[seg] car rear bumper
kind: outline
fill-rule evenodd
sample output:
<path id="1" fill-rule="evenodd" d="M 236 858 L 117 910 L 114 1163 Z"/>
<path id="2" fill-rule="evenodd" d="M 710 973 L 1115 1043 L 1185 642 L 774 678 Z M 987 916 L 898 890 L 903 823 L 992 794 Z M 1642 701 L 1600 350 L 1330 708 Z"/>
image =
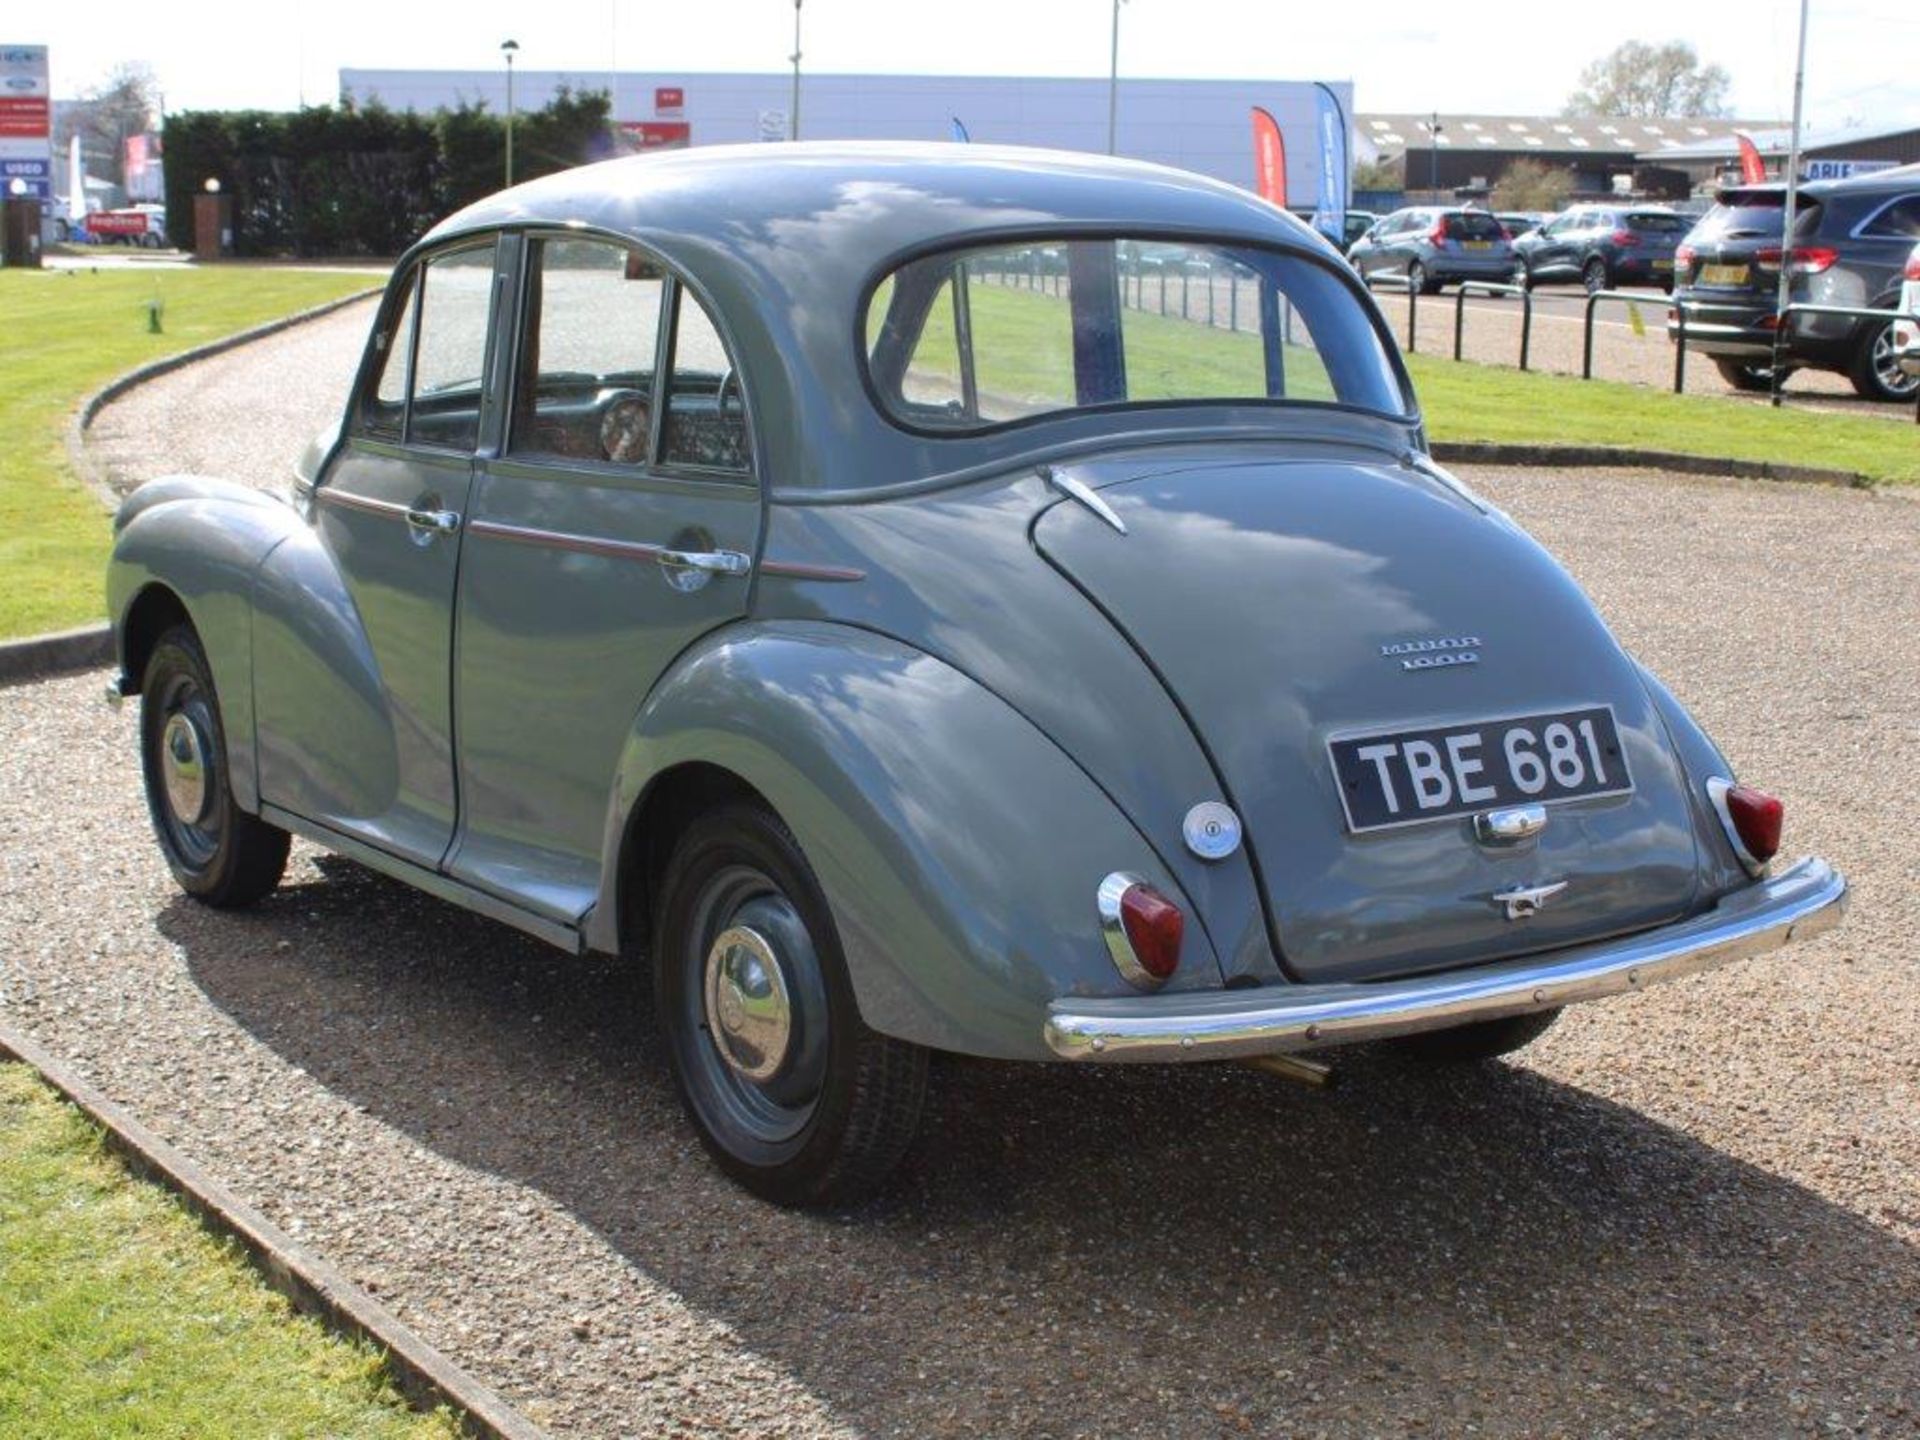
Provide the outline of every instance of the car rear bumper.
<path id="1" fill-rule="evenodd" d="M 1402 1035 L 1552 1008 L 1610 996 L 1769 951 L 1837 926 L 1848 896 L 1845 879 L 1821 858 L 1805 857 L 1785 870 L 1728 896 L 1702 915 L 1628 937 L 1477 967 L 1385 982 L 1266 987 L 1114 998 L 1065 997 L 1050 1004 L 1045 1030 L 1046 1044 L 1062 1059 L 1099 1062 L 1198 1061 L 1301 1051 Z"/>

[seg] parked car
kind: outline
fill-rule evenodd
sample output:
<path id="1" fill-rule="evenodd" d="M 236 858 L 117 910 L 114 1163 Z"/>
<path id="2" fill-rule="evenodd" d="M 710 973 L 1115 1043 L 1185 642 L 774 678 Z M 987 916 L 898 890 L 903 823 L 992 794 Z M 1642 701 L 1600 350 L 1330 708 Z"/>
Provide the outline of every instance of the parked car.
<path id="1" fill-rule="evenodd" d="M 1779 184 L 1727 188 L 1676 252 L 1677 298 L 1686 304 L 1687 345 L 1711 357 L 1727 383 L 1746 390 L 1767 390 L 1771 383 L 1779 284 L 1783 263 L 1788 273 L 1790 303 L 1891 310 L 1896 304 L 1907 259 L 1920 235 L 1920 164 L 1843 180 L 1806 183 L 1799 188 L 1789 254 L 1783 254 L 1785 191 Z M 1781 379 L 1802 367 L 1845 374 L 1861 397 L 1886 401 L 1911 401 L 1920 390 L 1920 378 L 1906 372 L 1895 357 L 1892 320 L 1804 314 L 1792 317 L 1780 338 Z"/>
<path id="2" fill-rule="evenodd" d="M 1354 243 L 1371 228 L 1379 218 L 1376 212 L 1363 209 L 1348 208 L 1344 213 L 1343 236 L 1336 246 L 1344 253 L 1350 251 Z M 1315 212 L 1312 207 L 1292 207 L 1288 212 L 1311 226 Z"/>
<path id="3" fill-rule="evenodd" d="M 154 831 L 180 887 L 214 908 L 256 902 L 279 882 L 294 834 L 571 952 L 614 953 L 651 972 L 654 1022 L 692 1124 L 720 1166 L 759 1194 L 790 1204 L 840 1203 L 880 1182 L 913 1137 L 933 1052 L 1086 1064 L 1265 1058 L 1383 1039 L 1426 1061 L 1485 1059 L 1528 1043 L 1562 1008 L 1810 937 L 1838 920 L 1846 884 L 1817 858 L 1773 870 L 1781 803 L 1744 783 L 1668 690 L 1623 649 L 1570 577 L 1509 519 L 1439 468 L 1385 317 L 1329 244 L 1235 186 L 1110 158 L 982 146 L 803 143 L 661 152 L 558 173 L 475 204 L 434 228 L 396 267 L 340 422 L 306 450 L 289 497 L 214 477 L 155 480 L 120 507 L 107 584 L 123 695 L 141 696 L 138 737 Z M 1116 278 L 1123 246 L 1185 250 L 1250 296 L 1239 328 L 1128 310 Z M 1033 286 L 1030 255 L 1057 251 L 1069 283 Z"/>
<path id="4" fill-rule="evenodd" d="M 1674 283 L 1675 249 L 1690 227 L 1688 218 L 1662 206 L 1581 205 L 1569 208 L 1514 243 L 1514 282 L 1528 286 L 1556 281 L 1579 282 L 1590 293 L 1629 284 L 1656 285 L 1671 290 Z"/>
<path id="5" fill-rule="evenodd" d="M 1897 307 L 1911 318 L 1894 323 L 1892 343 L 1895 355 L 1906 375 L 1920 375 L 1920 243 L 1916 243 L 1903 268 L 1903 284 Z"/>
<path id="6" fill-rule="evenodd" d="M 1443 285 L 1467 280 L 1508 281 L 1513 271 L 1513 253 L 1505 230 L 1491 213 L 1475 209 L 1416 207 L 1395 211 L 1368 230 L 1349 250 L 1349 259 L 1369 285 L 1375 276 L 1392 276 L 1409 282 L 1423 294 L 1437 293 Z"/>
<path id="7" fill-rule="evenodd" d="M 1538 229 L 1549 216 L 1539 212 L 1496 212 L 1496 218 L 1507 231 L 1510 239 L 1517 239 Z"/>

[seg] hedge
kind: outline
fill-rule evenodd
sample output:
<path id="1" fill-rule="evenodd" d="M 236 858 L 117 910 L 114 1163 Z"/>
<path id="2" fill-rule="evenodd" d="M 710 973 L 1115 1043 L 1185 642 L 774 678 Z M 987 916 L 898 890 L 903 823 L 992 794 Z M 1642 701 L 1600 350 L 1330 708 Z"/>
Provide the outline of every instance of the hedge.
<path id="1" fill-rule="evenodd" d="M 349 103 L 296 111 L 188 111 L 166 117 L 163 131 L 169 233 L 186 240 L 193 235 L 193 198 L 212 177 L 233 200 L 234 252 L 244 256 L 393 256 L 408 247 L 440 218 L 500 188 L 504 179 L 505 124 L 482 105 L 464 105 L 427 114 Z M 614 154 L 604 92 L 573 94 L 563 89 L 544 108 L 515 116 L 515 181 L 533 178 Z"/>

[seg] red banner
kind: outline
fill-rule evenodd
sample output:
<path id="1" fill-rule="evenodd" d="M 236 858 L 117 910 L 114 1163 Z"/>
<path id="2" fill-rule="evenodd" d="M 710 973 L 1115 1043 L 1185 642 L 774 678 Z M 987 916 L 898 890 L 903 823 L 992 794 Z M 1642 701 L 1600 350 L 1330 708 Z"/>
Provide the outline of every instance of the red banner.
<path id="1" fill-rule="evenodd" d="M 1751 135 L 1743 131 L 1735 131 L 1734 134 L 1739 147 L 1741 178 L 1743 184 L 1760 184 L 1767 179 L 1763 160 Z"/>
<path id="2" fill-rule="evenodd" d="M 1285 208 L 1287 201 L 1286 168 L 1284 143 L 1278 123 L 1268 111 L 1260 107 L 1252 107 L 1252 117 L 1256 189 L 1260 196 L 1276 206 Z"/>
<path id="3" fill-rule="evenodd" d="M 19 96 L 0 97 L 0 137 L 44 138 L 48 136 L 50 125 L 50 101 L 47 97 Z"/>
<path id="4" fill-rule="evenodd" d="M 638 149 L 644 150 L 658 148 L 683 148 L 690 144 L 690 123 L 683 121 L 652 121 L 648 122 L 622 122 L 618 127 Z"/>
<path id="5" fill-rule="evenodd" d="M 89 234 L 104 237 L 135 237 L 147 235 L 150 226 L 147 213 L 136 211 L 101 211 L 90 213 L 85 217 L 84 226 Z"/>

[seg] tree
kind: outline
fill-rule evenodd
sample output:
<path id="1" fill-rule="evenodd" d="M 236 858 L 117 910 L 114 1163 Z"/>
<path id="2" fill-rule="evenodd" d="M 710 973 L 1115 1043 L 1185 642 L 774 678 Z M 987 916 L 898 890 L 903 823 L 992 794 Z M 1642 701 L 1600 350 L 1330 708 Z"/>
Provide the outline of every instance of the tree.
<path id="1" fill-rule="evenodd" d="M 78 133 L 88 154 L 106 159 L 106 174 L 118 184 L 126 184 L 126 139 L 153 130 L 160 111 L 160 87 L 152 68 L 141 62 L 123 62 L 112 69 L 105 81 L 89 89 L 67 113 L 56 141 L 64 148 L 72 134 Z"/>
<path id="2" fill-rule="evenodd" d="M 1541 161 L 1522 156 L 1507 167 L 1492 192 L 1492 204 L 1499 210 L 1554 212 L 1564 208 L 1573 188 L 1573 177 L 1567 170 L 1553 168 Z"/>
<path id="3" fill-rule="evenodd" d="M 1719 65 L 1702 65 L 1694 48 L 1683 40 L 1656 46 L 1632 39 L 1584 68 L 1579 87 L 1564 106 L 1567 115 L 1648 118 L 1679 116 L 1725 116 L 1730 77 Z"/>
<path id="4" fill-rule="evenodd" d="M 1400 163 L 1378 158 L 1373 161 L 1360 163 L 1353 169 L 1352 188 L 1357 191 L 1398 191 L 1403 188 L 1404 180 Z"/>

